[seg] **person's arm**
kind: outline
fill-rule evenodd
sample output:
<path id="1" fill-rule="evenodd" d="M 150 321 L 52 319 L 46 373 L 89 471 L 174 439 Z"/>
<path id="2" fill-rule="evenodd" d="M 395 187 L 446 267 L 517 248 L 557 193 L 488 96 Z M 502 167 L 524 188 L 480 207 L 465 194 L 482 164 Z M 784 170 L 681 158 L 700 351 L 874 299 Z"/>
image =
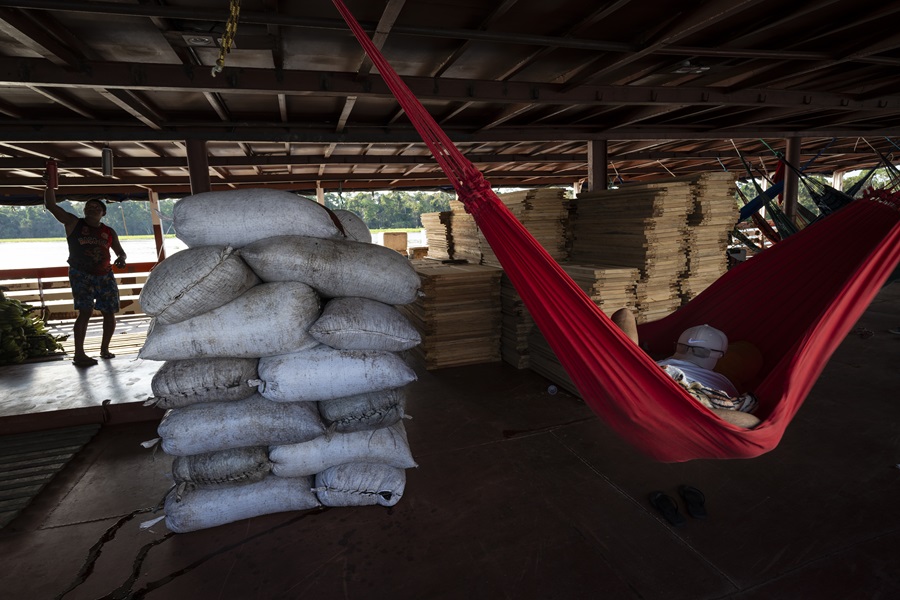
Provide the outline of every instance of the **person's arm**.
<path id="1" fill-rule="evenodd" d="M 67 235 L 71 232 L 72 229 L 78 221 L 78 217 L 75 215 L 66 211 L 58 205 L 55 190 L 47 186 L 44 193 L 44 204 L 47 210 L 61 223 L 65 226 Z"/>
<path id="2" fill-rule="evenodd" d="M 112 232 L 111 246 L 117 257 L 114 263 L 115 267 L 121 268 L 125 267 L 126 261 L 126 254 L 120 243 L 116 232 L 110 228 Z"/>

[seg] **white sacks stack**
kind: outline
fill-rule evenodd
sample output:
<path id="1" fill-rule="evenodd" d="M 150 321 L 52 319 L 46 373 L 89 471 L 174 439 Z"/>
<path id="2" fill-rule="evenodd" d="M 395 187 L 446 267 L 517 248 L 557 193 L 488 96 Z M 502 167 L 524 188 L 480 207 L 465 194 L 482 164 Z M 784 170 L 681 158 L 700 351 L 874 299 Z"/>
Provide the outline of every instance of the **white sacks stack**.
<path id="1" fill-rule="evenodd" d="M 311 200 L 271 189 L 200 193 L 177 202 L 174 215 L 177 234 L 189 247 L 160 263 L 150 274 L 141 294 L 142 306 L 154 319 L 139 358 L 166 361 L 153 378 L 151 403 L 168 410 L 158 428 L 161 449 L 173 458 L 172 475 L 176 484 L 165 498 L 165 523 L 174 532 L 193 531 L 264 514 L 325 506 L 395 505 L 405 492 L 405 469 L 415 467 L 403 423 L 405 400 L 402 388 L 417 377 L 399 354 L 421 342 L 418 333 L 393 305 L 411 303 L 417 296 L 421 281 L 409 262 L 397 252 L 359 240 L 371 239 L 365 224 L 351 213 L 335 215 Z"/>

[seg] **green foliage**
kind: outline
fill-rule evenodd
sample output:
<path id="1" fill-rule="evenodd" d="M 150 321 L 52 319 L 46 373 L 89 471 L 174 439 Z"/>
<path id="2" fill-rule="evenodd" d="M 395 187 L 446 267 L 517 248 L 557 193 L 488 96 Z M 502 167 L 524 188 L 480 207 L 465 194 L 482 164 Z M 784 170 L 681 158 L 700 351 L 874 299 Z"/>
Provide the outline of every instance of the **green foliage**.
<path id="1" fill-rule="evenodd" d="M 414 192 L 398 191 L 380 191 L 376 192 L 325 193 L 325 205 L 334 210 L 341 209 L 352 211 L 361 217 L 370 229 L 422 228 L 420 216 L 423 213 L 450 211 L 449 202 L 455 198 L 455 194 L 444 192 L 434 192 L 418 191 Z"/>
<path id="2" fill-rule="evenodd" d="M 0 365 L 20 363 L 29 358 L 49 355 L 63 349 L 60 343 L 66 336 L 53 337 L 49 332 L 40 318 L 33 313 L 35 307 L 20 302 L 11 298 L 7 298 L 0 289 Z"/>

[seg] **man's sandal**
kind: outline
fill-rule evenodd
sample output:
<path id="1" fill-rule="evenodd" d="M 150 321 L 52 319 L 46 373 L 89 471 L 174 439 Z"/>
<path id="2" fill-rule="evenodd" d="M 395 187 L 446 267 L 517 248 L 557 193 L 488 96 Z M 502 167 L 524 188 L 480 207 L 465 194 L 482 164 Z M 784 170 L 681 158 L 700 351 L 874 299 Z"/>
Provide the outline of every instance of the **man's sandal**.
<path id="1" fill-rule="evenodd" d="M 682 484 L 679 488 L 679 492 L 686 506 L 688 514 L 697 519 L 702 519 L 707 517 L 707 512 L 705 506 L 705 496 L 700 490 L 692 486 Z"/>
<path id="2" fill-rule="evenodd" d="M 677 505 L 674 499 L 660 491 L 655 491 L 650 494 L 649 499 L 651 505 L 665 518 L 667 522 L 676 527 L 682 527 L 686 522 L 684 516 L 679 513 Z"/>
<path id="3" fill-rule="evenodd" d="M 81 358 L 73 359 L 73 364 L 77 367 L 88 367 L 93 366 L 98 364 L 97 360 L 91 357 L 85 357 Z"/>
<path id="4" fill-rule="evenodd" d="M 112 353 L 108 351 L 103 351 L 100 353 L 100 357 L 104 359 L 110 359 L 115 358 L 115 354 Z"/>

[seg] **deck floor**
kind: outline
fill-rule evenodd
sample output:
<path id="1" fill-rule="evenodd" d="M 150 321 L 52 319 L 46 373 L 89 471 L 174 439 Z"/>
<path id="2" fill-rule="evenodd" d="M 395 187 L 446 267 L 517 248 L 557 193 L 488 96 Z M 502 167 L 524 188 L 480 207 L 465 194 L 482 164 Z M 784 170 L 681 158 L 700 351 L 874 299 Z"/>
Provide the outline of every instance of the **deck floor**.
<path id="1" fill-rule="evenodd" d="M 8 598 L 60 598 L 71 600 L 103 598 L 219 599 L 334 598 L 475 598 L 758 599 L 780 598 L 871 599 L 900 597 L 900 373 L 900 337 L 887 332 L 900 324 L 900 282 L 885 288 L 841 345 L 776 450 L 757 459 L 662 464 L 651 461 L 624 444 L 578 400 L 562 392 L 548 396 L 546 379 L 501 363 L 419 372 L 419 380 L 410 386 L 407 429 L 418 467 L 409 471 L 405 497 L 394 507 L 335 508 L 263 516 L 189 534 L 171 535 L 161 523 L 145 531 L 138 528 L 168 487 L 169 460 L 140 446 L 155 435 L 156 418 L 119 420 L 150 375 L 134 359 L 118 358 L 94 372 L 126 401 L 109 407 L 108 421 L 96 436 L 12 523 L 0 532 L 0 588 Z M 675 496 L 681 483 L 691 483 L 706 494 L 709 517 L 676 530 L 649 506 L 647 494 L 658 489 Z M 43 363 L 0 377 L 19 386 L 15 395 L 43 399 L 45 376 L 77 389 L 84 375 L 70 364 Z M 43 418 L 56 426 L 61 420 L 49 412 Z M 2 406 L 16 400 L 5 393 Z"/>

